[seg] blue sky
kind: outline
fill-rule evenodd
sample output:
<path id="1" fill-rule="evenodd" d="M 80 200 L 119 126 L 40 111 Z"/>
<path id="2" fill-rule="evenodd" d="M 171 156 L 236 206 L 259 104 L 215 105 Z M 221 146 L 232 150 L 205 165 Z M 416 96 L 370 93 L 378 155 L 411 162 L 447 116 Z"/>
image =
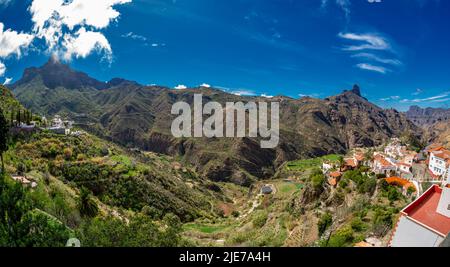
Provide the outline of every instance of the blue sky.
<path id="1" fill-rule="evenodd" d="M 355 83 L 360 84 L 365 97 L 383 107 L 392 107 L 403 110 L 412 105 L 450 108 L 450 1 L 438 0 L 143 0 L 75 0 L 67 2 L 60 0 L 0 0 L 0 80 L 13 82 L 19 79 L 25 67 L 42 65 L 51 54 L 56 54 L 75 68 L 86 72 L 99 80 L 108 80 L 114 77 L 121 77 L 145 84 L 155 84 L 181 88 L 206 84 L 239 94 L 268 95 L 286 95 L 296 98 L 306 95 L 323 98 L 349 88 Z"/>

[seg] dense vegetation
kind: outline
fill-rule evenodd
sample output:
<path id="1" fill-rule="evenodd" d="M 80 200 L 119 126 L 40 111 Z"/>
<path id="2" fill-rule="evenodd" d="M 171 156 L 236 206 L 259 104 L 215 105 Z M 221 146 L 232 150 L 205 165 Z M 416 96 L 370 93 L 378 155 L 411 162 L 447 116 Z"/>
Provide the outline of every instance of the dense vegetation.
<path id="1" fill-rule="evenodd" d="M 79 137 L 55 135 L 46 132 L 10 136 L 9 126 L 4 115 L 0 112 L 0 151 L 6 167 L 1 169 L 0 180 L 0 246 L 42 247 L 51 246 L 65 246 L 69 238 L 78 238 L 83 246 L 181 246 L 189 244 L 181 235 L 182 229 L 181 220 L 191 220 L 201 215 L 208 216 L 211 207 L 208 199 L 211 194 L 193 171 L 186 168 L 177 170 L 170 166 L 170 162 L 156 155 L 138 153 L 133 157 L 120 148 L 87 134 Z M 29 184 L 22 184 L 11 179 L 10 174 L 15 174 L 37 183 L 35 188 L 30 188 Z M 188 181 L 196 185 L 192 188 L 187 186 Z"/>

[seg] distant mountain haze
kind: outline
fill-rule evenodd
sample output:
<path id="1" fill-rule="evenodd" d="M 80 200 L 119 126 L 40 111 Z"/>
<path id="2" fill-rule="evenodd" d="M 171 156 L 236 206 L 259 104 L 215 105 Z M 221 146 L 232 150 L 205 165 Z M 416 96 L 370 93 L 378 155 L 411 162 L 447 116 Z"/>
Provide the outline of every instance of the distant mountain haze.
<path id="1" fill-rule="evenodd" d="M 144 86 L 134 82 L 116 78 L 107 83 L 98 81 L 81 72 L 76 71 L 54 59 L 50 59 L 43 67 L 26 69 L 22 78 L 11 86 L 15 96 L 28 108 L 44 115 L 62 114 L 73 118 L 84 127 L 120 144 L 169 155 L 180 156 L 186 161 L 196 166 L 202 174 L 214 181 L 229 181 L 239 184 L 248 185 L 257 179 L 270 177 L 278 166 L 289 160 L 318 156 L 334 153 L 343 153 L 355 147 L 374 146 L 382 144 L 392 137 L 410 133 L 420 137 L 424 131 L 409 120 L 405 114 L 392 109 L 385 110 L 371 103 L 361 95 L 361 89 L 357 85 L 341 94 L 322 99 L 307 97 L 296 99 L 281 96 L 273 98 L 239 96 L 212 88 L 203 87 L 181 90 L 173 90 L 165 87 L 153 86 Z M 260 149 L 258 138 L 188 138 L 176 139 L 171 134 L 170 127 L 175 116 L 171 115 L 171 105 L 181 100 L 193 104 L 193 96 L 197 93 L 203 94 L 203 101 L 217 101 L 223 105 L 227 102 L 250 101 L 280 101 L 280 143 L 276 149 Z"/>

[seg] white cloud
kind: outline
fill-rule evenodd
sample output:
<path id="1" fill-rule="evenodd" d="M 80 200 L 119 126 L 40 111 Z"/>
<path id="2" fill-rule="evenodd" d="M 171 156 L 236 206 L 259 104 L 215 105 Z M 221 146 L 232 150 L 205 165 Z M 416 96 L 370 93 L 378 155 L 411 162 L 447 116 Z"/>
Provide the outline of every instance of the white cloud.
<path id="1" fill-rule="evenodd" d="M 307 97 L 316 98 L 320 97 L 320 94 L 319 93 L 307 94 L 303 94 L 301 93 L 297 95 L 300 97 Z"/>
<path id="2" fill-rule="evenodd" d="M 9 77 L 5 78 L 5 80 L 3 84 L 4 85 L 8 85 L 12 82 L 13 78 L 7 78 Z"/>
<path id="3" fill-rule="evenodd" d="M 48 47 L 49 52 L 56 52 L 59 56 L 63 55 L 66 60 L 69 56 L 84 57 L 88 56 L 92 51 L 105 51 L 109 58 L 111 50 L 109 43 L 106 38 L 99 30 L 106 28 L 112 22 L 117 20 L 120 15 L 118 11 L 113 8 L 116 5 L 129 3 L 133 0 L 74 0 L 70 1 L 60 0 L 34 0 L 28 10 L 32 14 L 33 31 L 37 37 L 45 40 Z"/>
<path id="4" fill-rule="evenodd" d="M 199 86 L 201 87 L 210 88 L 211 86 L 211 85 L 204 83 Z"/>
<path id="5" fill-rule="evenodd" d="M 13 0 L 0 0 L 0 6 L 3 6 L 1 5 L 5 6 L 9 5 L 12 1 Z"/>
<path id="6" fill-rule="evenodd" d="M 187 89 L 187 86 L 183 85 L 176 85 L 178 86 L 174 87 L 174 89 L 181 90 Z"/>
<path id="7" fill-rule="evenodd" d="M 275 96 L 265 94 L 261 94 L 261 97 L 268 98 L 272 98 Z"/>
<path id="8" fill-rule="evenodd" d="M 77 58 L 84 58 L 88 56 L 92 51 L 103 51 L 106 55 L 109 60 L 112 54 L 112 50 L 110 45 L 108 41 L 104 35 L 98 32 L 88 31 L 84 28 L 82 28 L 73 35 L 65 35 L 64 38 L 63 44 L 66 49 L 64 55 L 64 59 L 69 60 L 74 56 Z"/>
<path id="9" fill-rule="evenodd" d="M 23 50 L 29 46 L 33 39 L 33 35 L 23 33 L 19 33 L 10 29 L 4 30 L 4 24 L 0 22 L 0 58 L 5 58 L 11 55 L 15 55 L 20 58 L 22 54 L 22 50 Z"/>
<path id="10" fill-rule="evenodd" d="M 255 92 L 250 90 L 242 89 L 238 89 L 240 90 L 236 90 L 229 92 L 232 94 L 239 96 L 254 96 L 255 94 Z"/>
<path id="11" fill-rule="evenodd" d="M 357 58 L 362 58 L 372 60 L 380 63 L 392 65 L 396 65 L 397 66 L 402 65 L 402 62 L 396 59 L 390 59 L 382 58 L 370 53 L 357 53 L 359 54 L 352 55 L 352 57 Z"/>
<path id="12" fill-rule="evenodd" d="M 412 93 L 412 95 L 416 96 L 421 94 L 423 91 L 422 89 L 418 88 L 417 88 L 415 92 Z"/>
<path id="13" fill-rule="evenodd" d="M 359 68 L 365 70 L 376 72 L 384 74 L 388 72 L 389 70 L 387 68 L 380 66 L 373 65 L 368 63 L 361 63 L 356 65 Z"/>
<path id="14" fill-rule="evenodd" d="M 374 50 L 388 50 L 392 48 L 386 39 L 376 34 L 372 34 L 368 33 L 364 34 L 350 33 L 339 33 L 338 37 L 349 40 L 363 42 L 357 45 L 352 45 L 344 47 L 343 50 L 348 51 Z"/>
<path id="15" fill-rule="evenodd" d="M 397 100 L 401 98 L 400 96 L 391 96 L 386 98 L 382 98 L 379 100 L 383 101 L 396 100 Z"/>
<path id="16" fill-rule="evenodd" d="M 404 99 L 400 101 L 403 103 L 413 103 L 432 102 L 445 102 L 449 99 L 448 96 L 450 96 L 450 92 L 446 92 L 438 95 L 425 98 L 411 99 Z"/>
<path id="17" fill-rule="evenodd" d="M 350 16 L 351 12 L 350 7 L 351 3 L 350 0 L 336 0 L 336 4 L 344 11 L 347 21 L 351 20 L 350 19 Z"/>
<path id="18" fill-rule="evenodd" d="M 336 5 L 343 10 L 347 21 L 347 23 L 350 19 L 351 11 L 350 7 L 351 5 L 351 1 L 349 0 L 335 0 Z M 327 7 L 329 2 L 328 0 L 321 0 L 321 9 L 323 9 Z"/>
<path id="19" fill-rule="evenodd" d="M 6 70 L 6 65 L 5 67 L 4 63 L 0 62 L 0 77 L 1 77 L 5 74 Z"/>
<path id="20" fill-rule="evenodd" d="M 123 34 L 121 37 L 125 38 L 129 38 L 134 40 L 147 41 L 147 37 L 137 34 L 136 34 L 132 32 L 128 32 L 127 34 Z"/>

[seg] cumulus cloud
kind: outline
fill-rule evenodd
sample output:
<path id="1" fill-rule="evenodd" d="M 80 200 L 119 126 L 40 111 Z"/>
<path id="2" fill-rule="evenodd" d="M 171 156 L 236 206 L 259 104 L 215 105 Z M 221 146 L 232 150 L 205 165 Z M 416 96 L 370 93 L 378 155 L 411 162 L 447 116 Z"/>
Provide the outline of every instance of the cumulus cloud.
<path id="1" fill-rule="evenodd" d="M 92 51 L 103 51 L 109 60 L 112 54 L 112 50 L 110 45 L 108 41 L 104 35 L 98 32 L 88 31 L 84 28 L 82 28 L 73 35 L 65 35 L 64 39 L 63 44 L 66 49 L 64 55 L 64 59 L 69 60 L 74 56 L 77 58 L 84 58 L 88 56 Z"/>
<path id="2" fill-rule="evenodd" d="M 181 90 L 187 89 L 187 86 L 183 85 L 178 85 L 174 87 L 174 89 Z"/>
<path id="3" fill-rule="evenodd" d="M 15 55 L 19 58 L 22 54 L 22 51 L 29 46 L 33 39 L 33 35 L 23 33 L 19 33 L 10 29 L 5 30 L 4 24 L 0 22 L 0 58 L 5 58 L 11 55 Z"/>
<path id="4" fill-rule="evenodd" d="M 12 82 L 13 78 L 7 78 L 9 77 L 5 78 L 5 80 L 3 84 L 4 85 L 8 85 Z"/>
<path id="5" fill-rule="evenodd" d="M 350 51 L 373 50 L 389 50 L 391 47 L 387 40 L 383 37 L 376 34 L 372 34 L 366 33 L 367 34 L 347 33 L 339 33 L 339 37 L 344 39 L 362 42 L 357 45 L 346 46 L 342 49 L 346 51 Z"/>
<path id="6" fill-rule="evenodd" d="M 361 69 L 371 71 L 380 73 L 385 74 L 390 70 L 386 68 L 385 67 L 373 65 L 368 63 L 360 63 L 356 65 L 356 66 Z"/>
<path id="7" fill-rule="evenodd" d="M 33 39 L 32 35 L 21 33 L 19 33 L 10 29 L 4 30 L 4 24 L 0 22 L 0 59 L 4 59 L 14 55 L 18 58 L 22 57 L 22 52 L 29 46 Z M 0 77 L 3 77 L 7 69 L 5 64 L 0 60 Z"/>
<path id="8" fill-rule="evenodd" d="M 206 83 L 204 83 L 199 86 L 201 87 L 209 88 L 212 86 Z"/>
<path id="9" fill-rule="evenodd" d="M 5 74 L 6 70 L 6 65 L 5 67 L 4 63 L 0 62 L 0 77 L 1 77 Z"/>
<path id="10" fill-rule="evenodd" d="M 63 56 L 68 61 L 72 56 L 79 57 L 85 57 L 94 51 L 103 51 L 109 57 L 111 53 L 111 47 L 107 39 L 100 31 L 108 27 L 110 23 L 117 20 L 120 14 L 113 6 L 132 2 L 129 0 L 74 0 L 70 1 L 60 0 L 33 0 L 29 10 L 33 24 L 33 32 L 39 39 L 44 39 L 48 47 L 49 52 L 53 52 Z"/>

